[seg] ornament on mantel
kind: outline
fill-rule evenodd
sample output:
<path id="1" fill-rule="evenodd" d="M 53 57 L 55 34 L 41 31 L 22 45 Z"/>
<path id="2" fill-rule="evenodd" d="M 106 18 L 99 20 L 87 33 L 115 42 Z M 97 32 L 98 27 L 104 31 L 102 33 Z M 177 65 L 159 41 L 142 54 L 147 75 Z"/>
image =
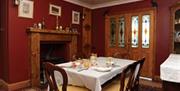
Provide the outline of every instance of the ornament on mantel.
<path id="1" fill-rule="evenodd" d="M 56 16 L 56 30 L 59 30 L 59 20 L 58 17 L 60 16 Z"/>

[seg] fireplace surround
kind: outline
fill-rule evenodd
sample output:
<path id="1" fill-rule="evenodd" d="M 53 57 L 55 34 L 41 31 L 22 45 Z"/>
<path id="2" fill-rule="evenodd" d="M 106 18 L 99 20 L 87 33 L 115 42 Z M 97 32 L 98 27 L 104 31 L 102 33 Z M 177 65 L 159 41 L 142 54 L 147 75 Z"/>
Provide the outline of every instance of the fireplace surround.
<path id="1" fill-rule="evenodd" d="M 30 63 L 30 68 L 31 72 L 30 74 L 31 86 L 35 87 L 36 86 L 40 86 L 40 43 L 43 42 L 65 42 L 69 43 L 67 45 L 68 51 L 67 58 L 68 60 L 72 60 L 72 56 L 77 53 L 77 39 L 78 33 L 76 32 L 64 32 L 55 30 L 39 29 L 27 29 L 28 36 L 28 40 L 29 44 L 28 42 L 29 51 L 28 55 Z"/>

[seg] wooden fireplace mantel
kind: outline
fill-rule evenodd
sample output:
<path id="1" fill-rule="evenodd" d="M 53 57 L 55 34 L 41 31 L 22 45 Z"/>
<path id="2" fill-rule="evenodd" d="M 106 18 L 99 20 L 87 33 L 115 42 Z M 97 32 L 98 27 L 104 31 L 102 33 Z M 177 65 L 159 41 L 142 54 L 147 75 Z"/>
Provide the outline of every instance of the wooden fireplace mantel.
<path id="1" fill-rule="evenodd" d="M 72 56 L 77 53 L 77 37 L 78 33 L 76 32 L 66 32 L 54 30 L 49 30 L 45 29 L 47 30 L 37 29 L 27 29 L 29 44 L 28 42 L 29 52 L 29 59 L 31 67 L 31 75 L 30 73 L 31 81 L 31 86 L 39 86 L 40 84 L 40 43 L 41 41 L 60 42 L 68 42 L 68 50 L 69 48 L 68 56 L 68 60 L 72 60 Z"/>

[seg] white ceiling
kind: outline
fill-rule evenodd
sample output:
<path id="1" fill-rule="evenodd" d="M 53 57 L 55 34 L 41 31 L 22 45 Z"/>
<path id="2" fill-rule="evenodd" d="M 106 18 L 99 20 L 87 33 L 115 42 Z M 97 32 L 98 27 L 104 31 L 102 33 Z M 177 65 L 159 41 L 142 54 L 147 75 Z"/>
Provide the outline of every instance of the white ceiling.
<path id="1" fill-rule="evenodd" d="M 100 8 L 105 7 L 116 5 L 128 3 L 132 2 L 143 1 L 141 0 L 63 0 L 74 4 L 75 4 L 85 7 L 92 9 Z"/>

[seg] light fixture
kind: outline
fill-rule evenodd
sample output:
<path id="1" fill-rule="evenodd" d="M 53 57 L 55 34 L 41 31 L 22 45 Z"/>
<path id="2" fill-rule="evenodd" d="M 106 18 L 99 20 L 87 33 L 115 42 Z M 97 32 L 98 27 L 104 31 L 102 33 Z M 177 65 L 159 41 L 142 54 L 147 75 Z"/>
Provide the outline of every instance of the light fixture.
<path id="1" fill-rule="evenodd" d="M 151 0 L 152 7 L 158 7 L 158 5 L 157 0 Z"/>
<path id="2" fill-rule="evenodd" d="M 22 0 L 14 0 L 14 5 L 19 5 Z"/>

